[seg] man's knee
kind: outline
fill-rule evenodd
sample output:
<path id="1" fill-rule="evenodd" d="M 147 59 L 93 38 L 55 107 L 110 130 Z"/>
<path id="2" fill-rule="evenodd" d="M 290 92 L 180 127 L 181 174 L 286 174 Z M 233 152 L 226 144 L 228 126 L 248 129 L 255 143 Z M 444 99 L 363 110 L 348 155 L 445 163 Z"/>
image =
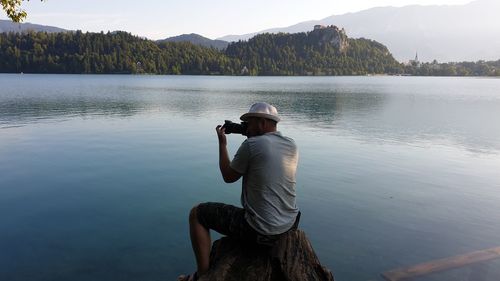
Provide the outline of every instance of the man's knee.
<path id="1" fill-rule="evenodd" d="M 198 222 L 197 214 L 198 210 L 198 208 L 199 204 L 195 206 L 191 209 L 189 216 L 189 222 L 191 223 Z"/>

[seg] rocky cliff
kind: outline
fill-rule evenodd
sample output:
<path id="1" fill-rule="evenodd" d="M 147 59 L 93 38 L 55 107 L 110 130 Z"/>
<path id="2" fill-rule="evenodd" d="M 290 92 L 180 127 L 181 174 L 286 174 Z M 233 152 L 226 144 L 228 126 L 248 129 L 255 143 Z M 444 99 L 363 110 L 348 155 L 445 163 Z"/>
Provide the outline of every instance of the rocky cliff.
<path id="1" fill-rule="evenodd" d="M 317 39 L 320 45 L 327 44 L 331 44 L 343 53 L 349 47 L 348 38 L 344 29 L 340 29 L 336 26 L 333 25 L 329 26 L 325 26 L 317 25 L 314 29 L 310 34 L 310 36 Z"/>

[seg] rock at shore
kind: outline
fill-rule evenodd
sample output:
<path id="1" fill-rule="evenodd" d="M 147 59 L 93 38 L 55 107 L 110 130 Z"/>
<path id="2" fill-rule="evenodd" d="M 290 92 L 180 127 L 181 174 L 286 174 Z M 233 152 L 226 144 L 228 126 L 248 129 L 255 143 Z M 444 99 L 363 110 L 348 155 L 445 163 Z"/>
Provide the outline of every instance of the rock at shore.
<path id="1" fill-rule="evenodd" d="M 233 238 L 228 237 L 224 237 L 214 242 L 211 252 L 210 261 L 210 271 L 198 280 L 202 281 L 298 281 L 307 280 L 314 281 L 318 280 L 333 281 L 334 279 L 332 273 L 326 268 L 321 265 L 318 258 L 314 252 L 312 247 L 304 232 L 300 230 L 295 230 L 283 235 L 274 247 L 267 247 L 255 245 L 244 245 L 239 241 Z"/>

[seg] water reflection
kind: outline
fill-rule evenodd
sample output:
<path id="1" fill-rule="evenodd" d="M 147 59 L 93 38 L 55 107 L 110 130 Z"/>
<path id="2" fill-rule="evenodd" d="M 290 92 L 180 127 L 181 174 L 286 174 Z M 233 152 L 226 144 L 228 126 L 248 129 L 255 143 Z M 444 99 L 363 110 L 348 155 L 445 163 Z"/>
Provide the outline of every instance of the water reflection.
<path id="1" fill-rule="evenodd" d="M 9 126 L 13 124 L 19 124 L 34 123 L 52 119 L 64 119 L 74 117 L 86 117 L 94 115 L 117 116 L 122 117 L 131 116 L 144 109 L 139 104 L 130 102 L 106 101 L 92 100 L 94 101 L 82 100 L 54 100 L 50 101 L 30 100 L 22 100 L 18 101 L 12 101 L 2 102 L 0 109 L 1 123 L 2 127 Z"/>
<path id="2" fill-rule="evenodd" d="M 284 118 L 285 122 L 314 129 L 328 130 L 333 134 L 351 135 L 363 141 L 414 143 L 418 145 L 435 144 L 454 144 L 463 147 L 473 153 L 498 153 L 500 149 L 500 97 L 497 90 L 500 86 L 500 80 L 443 79 L 387 77 L 343 77 L 333 78 L 317 77 L 194 77 L 130 76 L 26 75 L 1 75 L 0 79 L 3 89 L 0 98 L 0 127 L 5 128 L 32 123 L 73 118 L 86 118 L 94 116 L 129 117 L 138 114 L 159 114 L 201 118 L 216 116 L 220 119 L 236 119 L 253 101 L 264 100 L 276 104 Z"/>
<path id="3" fill-rule="evenodd" d="M 385 101 L 385 97 L 376 93 L 371 94 L 362 92 L 358 93 L 339 92 L 335 90 L 331 92 L 310 92 L 294 93 L 293 95 L 287 94 L 289 101 L 281 107 L 294 121 L 313 127 L 318 126 L 323 128 L 328 127 L 341 126 L 345 126 L 344 120 L 352 117 L 361 118 L 369 116 L 373 116 L 375 112 L 381 110 Z"/>

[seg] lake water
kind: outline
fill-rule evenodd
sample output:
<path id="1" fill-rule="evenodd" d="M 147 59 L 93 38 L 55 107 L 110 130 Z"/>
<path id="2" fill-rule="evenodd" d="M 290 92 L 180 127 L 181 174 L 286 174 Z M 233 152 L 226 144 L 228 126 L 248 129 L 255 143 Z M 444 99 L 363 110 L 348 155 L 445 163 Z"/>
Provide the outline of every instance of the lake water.
<path id="1" fill-rule="evenodd" d="M 188 76 L 4 75 L 0 76 L 0 280 L 175 280 L 179 274 L 193 272 L 195 264 L 188 236 L 188 212 L 197 202 L 216 201 L 239 205 L 240 183 L 224 184 L 219 172 L 215 127 L 226 119 L 236 121 L 256 100 L 275 104 L 283 119 L 278 128 L 282 133 L 295 139 L 301 151 L 297 179 L 298 204 L 303 214 L 300 227 L 305 231 L 322 263 L 333 271 L 337 280 L 382 280 L 379 273 L 396 268 L 500 246 L 500 79 L 474 78 L 364 77 L 218 77 Z M 500 280 L 500 260 L 423 277 L 417 280 Z M 229 151 L 232 156 L 244 138 L 238 135 L 229 135 Z"/>

